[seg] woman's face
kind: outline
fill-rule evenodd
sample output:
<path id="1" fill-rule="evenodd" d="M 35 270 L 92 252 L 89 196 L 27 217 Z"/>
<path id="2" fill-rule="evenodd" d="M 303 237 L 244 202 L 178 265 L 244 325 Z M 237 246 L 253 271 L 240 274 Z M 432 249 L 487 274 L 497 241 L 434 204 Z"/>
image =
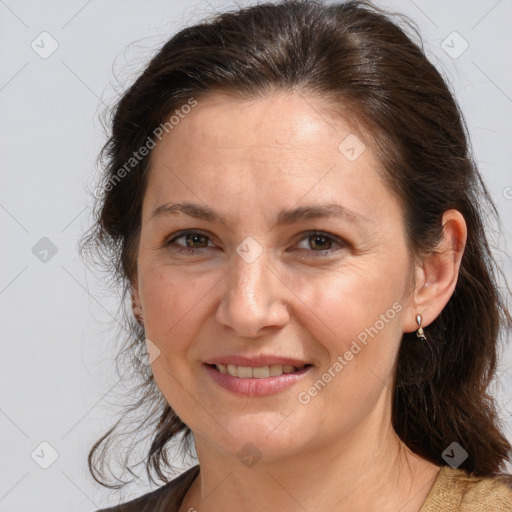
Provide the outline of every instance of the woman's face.
<path id="1" fill-rule="evenodd" d="M 398 201 L 381 182 L 377 173 L 379 165 L 372 152 L 342 119 L 328 116 L 326 106 L 311 98 L 290 92 L 250 101 L 214 94 L 200 100 L 153 150 L 148 185 L 144 200 L 136 293 L 143 307 L 146 336 L 161 352 L 151 365 L 157 384 L 170 405 L 198 437 L 219 450 L 234 454 L 244 447 L 271 459 L 351 438 L 362 426 L 389 424 L 393 369 L 401 336 L 413 310 L 407 290 L 409 264 L 402 213 Z M 288 365 L 303 369 L 288 375 Z M 184 212 L 176 204 L 193 204 Z M 232 365 L 216 369 L 206 364 Z M 218 370 L 235 372 L 235 377 Z"/>

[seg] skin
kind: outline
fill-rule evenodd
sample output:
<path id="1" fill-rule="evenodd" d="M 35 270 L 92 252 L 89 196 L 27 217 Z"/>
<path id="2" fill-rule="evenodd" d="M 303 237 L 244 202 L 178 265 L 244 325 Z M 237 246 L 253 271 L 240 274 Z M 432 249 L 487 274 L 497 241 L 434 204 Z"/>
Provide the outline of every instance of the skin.
<path id="1" fill-rule="evenodd" d="M 205 97 L 153 150 L 148 186 L 144 198 L 137 275 L 133 282 L 133 299 L 142 306 L 147 337 L 161 351 L 152 364 L 155 380 L 169 404 L 193 431 L 201 472 L 184 499 L 180 512 L 194 508 L 200 512 L 325 510 L 419 512 L 440 468 L 408 451 L 391 427 L 392 378 L 402 333 L 417 331 L 416 314 L 422 314 L 424 328 L 436 318 L 453 294 L 466 239 L 466 225 L 460 212 L 451 209 L 443 216 L 444 238 L 438 252 L 413 261 L 407 249 L 403 216 L 398 200 L 385 186 L 378 175 L 379 165 L 369 146 L 352 162 L 337 147 L 354 129 L 317 99 L 297 93 L 277 93 L 250 101 L 213 93 Z M 273 354 L 298 358 L 316 365 L 308 375 L 288 389 L 263 397 L 239 397 L 215 384 L 203 367 L 203 360 L 225 354 Z M 307 404 L 298 403 L 298 393 L 307 391 L 367 327 L 372 326 L 397 302 L 400 308 L 331 381 Z M 277 213 L 283 208 L 335 202 L 367 218 L 360 226 L 342 218 L 309 219 L 287 226 L 275 227 Z M 210 207 L 226 217 L 225 224 L 181 215 L 150 216 L 155 208 L 165 203 L 186 201 Z M 248 235 L 256 240 L 263 252 L 249 264 L 235 250 Z M 236 454 L 248 441 L 256 447 L 262 458 L 252 467 L 245 466 Z M 190 240 L 191 254 L 179 254 L 176 249 L 188 247 L 186 236 L 164 246 L 179 230 L 198 230 L 205 236 Z M 323 241 L 309 235 L 312 229 L 334 236 Z M 414 290 L 406 288 L 411 271 L 415 277 Z"/>

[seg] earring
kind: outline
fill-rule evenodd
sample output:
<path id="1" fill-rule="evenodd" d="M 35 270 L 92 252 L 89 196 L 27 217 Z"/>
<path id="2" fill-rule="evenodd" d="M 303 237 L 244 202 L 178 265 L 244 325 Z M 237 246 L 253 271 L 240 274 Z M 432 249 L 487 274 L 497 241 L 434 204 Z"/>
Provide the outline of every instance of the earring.
<path id="1" fill-rule="evenodd" d="M 419 313 L 416 317 L 416 320 L 418 324 L 419 328 L 416 333 L 417 337 L 421 339 L 426 340 L 426 337 L 423 330 L 421 326 L 422 318 L 422 317 Z"/>
<path id="2" fill-rule="evenodd" d="M 142 326 L 144 325 L 143 313 L 143 309 L 141 304 L 136 304 L 134 300 L 132 303 L 132 307 L 134 312 L 134 314 L 139 324 Z"/>

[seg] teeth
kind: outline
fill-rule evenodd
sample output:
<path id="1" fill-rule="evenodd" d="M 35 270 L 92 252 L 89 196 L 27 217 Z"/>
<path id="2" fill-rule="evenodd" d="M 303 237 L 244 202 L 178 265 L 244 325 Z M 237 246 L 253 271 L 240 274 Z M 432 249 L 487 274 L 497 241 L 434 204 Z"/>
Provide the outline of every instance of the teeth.
<path id="1" fill-rule="evenodd" d="M 269 368 L 269 372 L 270 376 L 279 376 L 283 373 L 283 366 L 281 365 L 270 365 Z"/>
<path id="2" fill-rule="evenodd" d="M 264 366 L 266 367 L 257 367 L 252 369 L 252 377 L 255 378 L 266 378 L 270 376 L 270 371 L 269 366 Z"/>
<path id="3" fill-rule="evenodd" d="M 237 366 L 237 376 L 241 378 L 252 378 L 253 376 L 253 369 L 250 367 Z"/>
<path id="4" fill-rule="evenodd" d="M 259 367 L 248 367 L 233 365 L 216 364 L 216 369 L 221 373 L 241 378 L 261 378 L 274 377 L 295 372 L 299 369 L 291 365 L 274 365 Z"/>

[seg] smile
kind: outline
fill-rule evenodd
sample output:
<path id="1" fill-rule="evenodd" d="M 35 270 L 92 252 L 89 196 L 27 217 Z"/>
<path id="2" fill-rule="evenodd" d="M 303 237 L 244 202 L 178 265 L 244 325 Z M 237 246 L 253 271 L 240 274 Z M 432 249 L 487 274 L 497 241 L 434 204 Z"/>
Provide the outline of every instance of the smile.
<path id="1" fill-rule="evenodd" d="M 268 366 L 255 367 L 232 365 L 216 364 L 215 367 L 221 373 L 241 378 L 259 378 L 276 377 L 284 374 L 288 374 L 296 372 L 305 366 L 297 367 L 290 365 L 281 365 L 277 364 Z"/>
<path id="2" fill-rule="evenodd" d="M 214 382 L 223 388 L 239 395 L 249 396 L 264 396 L 273 394 L 288 388 L 303 378 L 303 376 L 310 372 L 314 365 L 309 364 L 299 366 L 275 364 L 264 366 L 253 367 L 247 366 L 240 366 L 232 364 L 203 364 L 206 370 Z"/>

